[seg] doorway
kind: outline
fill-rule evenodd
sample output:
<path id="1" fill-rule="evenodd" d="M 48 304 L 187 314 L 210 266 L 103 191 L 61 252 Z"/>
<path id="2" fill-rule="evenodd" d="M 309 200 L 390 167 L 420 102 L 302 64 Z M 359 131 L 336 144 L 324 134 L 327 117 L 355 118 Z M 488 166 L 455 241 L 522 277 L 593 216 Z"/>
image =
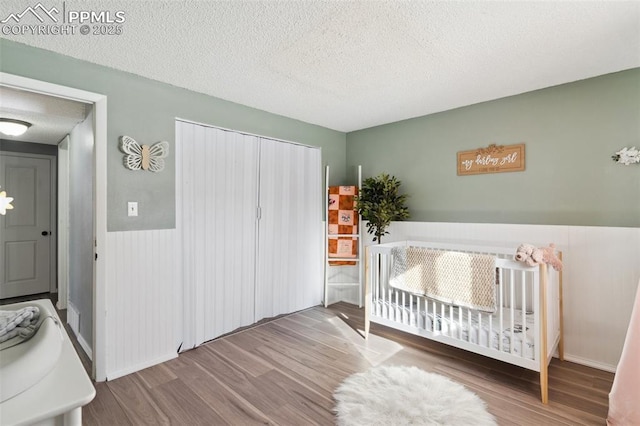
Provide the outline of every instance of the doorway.
<path id="1" fill-rule="evenodd" d="M 48 293 L 55 289 L 56 253 L 55 237 L 53 233 L 56 215 L 56 201 L 55 186 L 56 166 L 55 157 L 42 155 L 7 152 L 0 152 L 0 181 L 14 199 L 14 210 L 6 215 L 0 215 L 0 272 L 0 299 L 13 298 L 42 293 Z"/>
<path id="2" fill-rule="evenodd" d="M 0 86 L 61 98 L 92 104 L 94 116 L 91 123 L 93 132 L 94 144 L 92 158 L 94 172 L 92 182 L 94 196 L 93 203 L 93 221 L 94 247 L 92 256 L 94 260 L 91 273 L 93 277 L 91 308 L 92 323 L 92 335 L 89 344 L 92 349 L 92 376 L 97 381 L 104 381 L 106 377 L 106 317 L 106 298 L 105 287 L 106 273 L 105 269 L 106 259 L 106 168 L 107 160 L 106 151 L 107 129 L 107 98 L 103 95 L 32 79 L 5 73 L 0 73 Z"/>

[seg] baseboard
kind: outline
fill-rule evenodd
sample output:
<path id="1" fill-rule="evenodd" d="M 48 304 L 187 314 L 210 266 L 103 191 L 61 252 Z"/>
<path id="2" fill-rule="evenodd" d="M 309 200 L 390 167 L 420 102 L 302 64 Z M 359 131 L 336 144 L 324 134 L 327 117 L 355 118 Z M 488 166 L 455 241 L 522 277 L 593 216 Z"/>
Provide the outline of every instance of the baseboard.
<path id="1" fill-rule="evenodd" d="M 565 360 L 589 367 L 609 372 L 615 373 L 617 366 L 614 366 L 607 364 L 591 360 L 576 356 L 565 353 L 564 358 Z"/>
<path id="2" fill-rule="evenodd" d="M 89 359 L 89 360 L 93 361 L 92 356 L 92 346 L 88 344 L 82 335 L 76 333 L 76 337 L 79 344 Z"/>
<path id="3" fill-rule="evenodd" d="M 178 353 L 172 352 L 161 357 L 148 361 L 131 366 L 124 369 L 108 373 L 106 379 L 107 381 L 116 379 L 136 372 L 155 365 L 165 362 L 178 357 Z"/>
<path id="4" fill-rule="evenodd" d="M 79 336 L 79 311 L 72 302 L 68 302 L 67 309 L 67 323 L 76 336 Z"/>
<path id="5" fill-rule="evenodd" d="M 92 345 L 86 342 L 86 341 L 79 331 L 80 323 L 80 315 L 78 309 L 70 302 L 68 302 L 67 307 L 67 322 L 76 339 L 78 343 L 81 347 L 90 360 L 92 360 Z"/>

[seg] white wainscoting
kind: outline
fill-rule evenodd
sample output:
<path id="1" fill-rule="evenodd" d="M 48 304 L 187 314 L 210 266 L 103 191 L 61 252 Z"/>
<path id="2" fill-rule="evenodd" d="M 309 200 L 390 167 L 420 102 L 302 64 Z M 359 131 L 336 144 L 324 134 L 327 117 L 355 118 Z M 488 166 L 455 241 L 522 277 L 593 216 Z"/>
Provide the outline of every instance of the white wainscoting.
<path id="1" fill-rule="evenodd" d="M 179 319 L 179 311 L 177 307 L 180 300 L 182 288 L 177 280 L 179 268 L 177 263 L 176 242 L 176 230 L 165 230 L 114 232 L 107 233 L 107 273 L 106 282 L 107 304 L 106 326 L 107 330 L 106 355 L 106 377 L 110 380 L 176 357 L 177 353 L 175 333 L 176 323 Z"/>
<path id="2" fill-rule="evenodd" d="M 382 238 L 384 243 L 409 239 L 419 240 L 475 242 L 514 247 L 524 242 L 542 246 L 554 242 L 563 253 L 565 267 L 563 274 L 564 285 L 565 359 L 609 371 L 615 371 L 622 349 L 640 274 L 640 228 L 595 227 L 534 225 L 408 222 L 395 222 L 389 227 L 390 234 Z M 366 244 L 372 244 L 371 235 L 365 234 Z"/>
<path id="3" fill-rule="evenodd" d="M 563 226 L 398 222 L 389 227 L 391 234 L 382 239 L 384 243 L 406 239 L 429 240 L 454 240 L 483 243 L 489 242 L 514 247 L 524 241 L 543 246 L 554 241 L 563 252 L 565 261 L 564 288 L 566 359 L 606 370 L 613 371 L 619 359 L 640 274 L 640 228 L 582 227 Z M 182 284 L 179 279 L 177 230 L 154 230 L 150 231 L 107 232 L 107 343 L 107 376 L 110 380 L 176 357 L 176 342 L 180 340 L 181 322 Z"/>

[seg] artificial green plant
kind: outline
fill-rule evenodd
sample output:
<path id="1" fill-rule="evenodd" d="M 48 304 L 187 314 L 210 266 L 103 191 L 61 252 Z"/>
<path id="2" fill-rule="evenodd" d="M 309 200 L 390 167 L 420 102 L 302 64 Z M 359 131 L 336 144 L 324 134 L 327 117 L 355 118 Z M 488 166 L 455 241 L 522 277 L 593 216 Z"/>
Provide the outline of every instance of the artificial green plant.
<path id="1" fill-rule="evenodd" d="M 405 204 L 407 198 L 407 194 L 399 194 L 399 188 L 402 182 L 394 176 L 389 176 L 385 172 L 376 177 L 371 177 L 364 180 L 359 195 L 356 199 L 357 203 L 356 207 L 358 212 L 367 223 L 367 232 L 374 235 L 373 241 L 380 243 L 382 236 L 388 234 L 387 228 L 392 221 L 399 221 L 409 218 L 409 211 Z"/>

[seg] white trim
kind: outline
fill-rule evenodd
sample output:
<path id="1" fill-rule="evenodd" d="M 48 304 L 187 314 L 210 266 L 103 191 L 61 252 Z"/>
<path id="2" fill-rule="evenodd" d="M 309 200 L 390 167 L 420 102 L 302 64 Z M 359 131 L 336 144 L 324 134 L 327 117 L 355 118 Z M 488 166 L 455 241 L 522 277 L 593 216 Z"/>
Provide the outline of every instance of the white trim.
<path id="1" fill-rule="evenodd" d="M 93 351 L 94 355 L 92 371 L 95 381 L 106 381 L 107 362 L 106 355 L 107 332 L 106 320 L 107 310 L 106 301 L 107 285 L 106 281 L 107 235 L 107 97 L 100 95 L 100 99 L 94 101 L 94 189 L 95 193 L 94 206 L 95 249 L 96 257 L 94 272 L 93 310 L 94 314 L 93 323 L 94 327 L 93 334 Z"/>
<path id="2" fill-rule="evenodd" d="M 89 92 L 79 89 L 24 77 L 16 75 L 0 72 L 0 83 L 1 85 L 21 90 L 53 96 L 60 98 L 72 100 L 85 103 L 94 103 L 106 97 L 105 95 Z"/>
<path id="3" fill-rule="evenodd" d="M 57 203 L 58 196 L 57 179 L 57 156 L 49 156 L 50 160 L 50 190 L 51 194 L 50 207 L 50 219 L 49 230 L 50 236 L 49 240 L 50 248 L 50 292 L 53 293 L 57 292 L 57 256 L 58 258 L 57 249 L 57 220 L 58 216 Z"/>
<path id="4" fill-rule="evenodd" d="M 564 360 L 585 366 L 613 373 L 615 373 L 617 366 L 598 362 L 577 356 L 572 355 L 565 353 L 564 356 Z"/>
<path id="5" fill-rule="evenodd" d="M 174 359 L 178 357 L 178 353 L 169 353 L 165 355 L 142 363 L 141 363 L 110 373 L 106 380 L 111 381 L 129 374 L 131 374 L 149 367 L 168 361 Z"/>
<path id="6" fill-rule="evenodd" d="M 79 330 L 80 325 L 79 324 L 79 312 L 76 306 L 70 301 L 68 301 L 67 312 L 67 322 L 76 339 L 78 343 L 81 347 L 90 360 L 92 360 L 92 350 L 90 345 L 89 345 L 81 334 Z"/>
<path id="7" fill-rule="evenodd" d="M 69 256 L 68 249 L 69 251 L 69 152 L 68 148 L 69 140 L 68 134 L 58 145 L 58 154 L 57 158 L 58 166 L 58 215 L 57 232 L 58 254 L 57 264 L 58 268 L 57 280 L 58 282 L 58 300 L 56 306 L 59 310 L 67 309 L 68 297 L 68 288 L 69 270 L 68 266 Z"/>
<path id="8" fill-rule="evenodd" d="M 89 345 L 81 334 L 77 333 L 76 336 L 78 342 L 81 347 L 84 351 L 88 358 L 92 361 L 93 359 L 91 346 Z"/>
<path id="9" fill-rule="evenodd" d="M 95 249 L 98 256 L 94 264 L 93 313 L 93 349 L 94 357 L 92 374 L 96 381 L 104 381 L 106 377 L 106 304 L 106 249 L 107 221 L 106 201 L 107 197 L 107 97 L 104 95 L 11 74 L 0 72 L 0 85 L 62 98 L 88 103 L 94 103 L 94 189 L 95 193 L 94 222 L 96 243 Z"/>
<path id="10" fill-rule="evenodd" d="M 298 142 L 277 138 L 272 136 L 256 134 L 239 130 L 231 129 L 209 124 L 176 117 L 175 120 L 190 124 L 192 124 L 209 128 L 212 128 L 224 131 L 236 133 L 248 136 L 256 137 L 264 139 L 268 139 L 284 143 L 302 146 L 321 150 L 321 147 L 305 144 Z"/>

